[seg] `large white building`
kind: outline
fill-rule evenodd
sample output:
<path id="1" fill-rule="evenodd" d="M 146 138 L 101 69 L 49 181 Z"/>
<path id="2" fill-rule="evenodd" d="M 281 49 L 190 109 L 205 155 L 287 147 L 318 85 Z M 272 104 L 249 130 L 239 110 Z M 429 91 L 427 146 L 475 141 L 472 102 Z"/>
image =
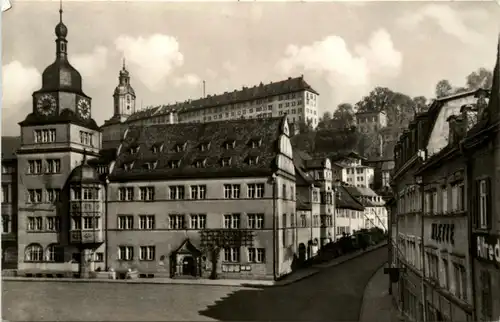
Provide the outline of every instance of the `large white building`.
<path id="1" fill-rule="evenodd" d="M 346 156 L 346 157 L 334 162 L 333 166 L 334 170 L 334 176 L 339 180 L 352 186 L 359 187 L 365 187 L 367 188 L 372 186 L 374 182 L 374 168 L 362 164 L 363 157 L 354 152 L 352 152 Z"/>
<path id="2" fill-rule="evenodd" d="M 119 75 L 119 83 L 114 92 L 114 116 L 102 126 L 104 142 L 119 142 L 126 128 L 130 126 L 162 124 L 189 123 L 199 123 L 240 119 L 253 119 L 277 117 L 288 115 L 288 121 L 294 132 L 299 122 L 304 122 L 315 128 L 318 123 L 319 94 L 304 80 L 303 76 L 265 84 L 261 83 L 252 87 L 246 87 L 221 94 L 211 95 L 197 99 L 184 101 L 179 103 L 150 107 L 140 111 L 136 111 L 136 95 L 130 84 L 130 76 L 124 65 Z"/>

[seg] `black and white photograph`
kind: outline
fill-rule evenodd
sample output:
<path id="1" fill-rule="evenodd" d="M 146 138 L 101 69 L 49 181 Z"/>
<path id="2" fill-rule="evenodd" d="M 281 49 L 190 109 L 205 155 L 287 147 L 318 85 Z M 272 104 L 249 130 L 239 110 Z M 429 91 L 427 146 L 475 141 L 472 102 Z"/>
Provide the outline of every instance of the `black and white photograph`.
<path id="1" fill-rule="evenodd" d="M 369 322 L 500 321 L 500 1 L 139 1 L 12 0 L 2 2 L 1 197 L 1 318 L 5 321 L 350 321 Z"/>

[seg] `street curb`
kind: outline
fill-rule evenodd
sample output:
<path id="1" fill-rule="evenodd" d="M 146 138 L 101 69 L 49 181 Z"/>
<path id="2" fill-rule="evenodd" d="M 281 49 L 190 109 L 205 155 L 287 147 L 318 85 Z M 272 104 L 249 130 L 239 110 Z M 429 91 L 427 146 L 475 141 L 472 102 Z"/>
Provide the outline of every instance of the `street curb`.
<path id="1" fill-rule="evenodd" d="M 359 311 L 358 318 L 357 320 L 360 321 L 361 320 L 361 316 L 365 305 L 365 296 L 366 290 L 370 282 L 379 271 L 380 270 L 388 263 L 386 262 L 385 262 L 380 265 L 380 266 L 376 268 L 370 276 L 367 283 L 364 288 L 361 300 L 361 306 Z"/>
<path id="2" fill-rule="evenodd" d="M 338 265 L 342 264 L 352 259 L 354 259 L 371 252 L 379 249 L 383 247 L 387 246 L 387 243 L 382 243 L 378 245 L 377 245 L 370 249 L 363 252 L 361 252 L 350 257 L 348 257 L 334 264 L 327 266 L 318 267 L 317 265 L 313 265 L 313 268 L 316 268 L 316 271 L 315 271 L 310 274 L 289 282 L 288 283 L 269 285 L 262 285 L 265 287 L 275 287 L 286 286 L 292 284 L 310 277 L 319 273 L 324 269 L 334 267 Z"/>
<path id="3" fill-rule="evenodd" d="M 234 282 L 228 284 L 215 282 L 213 283 L 206 281 L 202 283 L 194 283 L 187 281 L 180 281 L 182 280 L 172 281 L 172 280 L 163 282 L 144 279 L 124 280 L 100 279 L 87 279 L 65 278 L 47 278 L 42 277 L 38 278 L 28 277 L 18 277 L 2 276 L 2 281 L 27 282 L 58 282 L 81 283 L 110 283 L 131 284 L 166 285 L 192 285 L 207 286 L 230 287 L 252 287 L 256 288 L 277 287 L 286 286 L 308 278 L 319 273 L 325 268 L 333 267 L 381 248 L 387 246 L 387 243 L 382 243 L 366 250 L 366 251 L 355 254 L 329 266 L 319 267 L 315 265 L 311 266 L 314 270 L 309 274 L 287 282 L 285 281 L 269 281 L 266 283 L 263 281 L 243 281 L 236 283 L 237 280 L 225 280 Z"/>

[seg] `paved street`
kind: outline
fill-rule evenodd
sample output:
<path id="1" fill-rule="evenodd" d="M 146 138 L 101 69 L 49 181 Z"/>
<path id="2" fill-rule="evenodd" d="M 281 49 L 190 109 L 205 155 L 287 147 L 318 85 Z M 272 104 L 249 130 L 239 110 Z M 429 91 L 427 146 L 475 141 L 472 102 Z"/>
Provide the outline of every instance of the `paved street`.
<path id="1" fill-rule="evenodd" d="M 358 321 L 363 291 L 374 271 L 380 267 L 387 259 L 387 251 L 384 247 L 340 265 L 324 269 L 318 274 L 288 286 L 261 288 L 227 287 L 195 285 L 149 285 L 94 283 L 20 282 L 16 281 L 4 282 L 2 292 L 3 318 L 7 320 L 72 321 L 195 321 L 220 320 L 225 321 L 309 321 L 313 320 L 332 321 Z"/>

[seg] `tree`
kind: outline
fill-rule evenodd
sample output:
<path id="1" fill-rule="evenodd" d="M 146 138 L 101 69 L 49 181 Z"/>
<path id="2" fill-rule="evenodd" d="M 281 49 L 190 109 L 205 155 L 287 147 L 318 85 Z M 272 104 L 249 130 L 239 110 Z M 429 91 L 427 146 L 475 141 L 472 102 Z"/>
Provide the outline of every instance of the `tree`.
<path id="1" fill-rule="evenodd" d="M 427 111 L 428 108 L 427 103 L 427 99 L 423 96 L 417 96 L 413 98 L 413 99 L 415 114 L 420 113 Z"/>
<path id="2" fill-rule="evenodd" d="M 347 103 L 343 103 L 337 106 L 337 108 L 333 115 L 333 120 L 339 125 L 343 128 L 349 128 L 354 125 L 355 125 L 355 116 L 354 109 L 352 105 Z"/>
<path id="3" fill-rule="evenodd" d="M 362 97 L 364 98 L 355 105 L 358 112 L 374 112 L 385 111 L 386 107 L 390 104 L 393 93 L 389 88 L 383 87 L 377 87 L 370 92 L 368 96 Z"/>
<path id="4" fill-rule="evenodd" d="M 436 93 L 436 98 L 439 98 L 447 96 L 452 94 L 453 92 L 453 88 L 449 81 L 447 80 L 441 80 L 436 84 L 435 95 Z"/>
<path id="5" fill-rule="evenodd" d="M 466 77 L 466 86 L 468 90 L 475 90 L 480 88 L 489 89 L 492 87 L 493 76 L 492 72 L 484 68 L 479 68 L 478 70 L 473 72 Z"/>

